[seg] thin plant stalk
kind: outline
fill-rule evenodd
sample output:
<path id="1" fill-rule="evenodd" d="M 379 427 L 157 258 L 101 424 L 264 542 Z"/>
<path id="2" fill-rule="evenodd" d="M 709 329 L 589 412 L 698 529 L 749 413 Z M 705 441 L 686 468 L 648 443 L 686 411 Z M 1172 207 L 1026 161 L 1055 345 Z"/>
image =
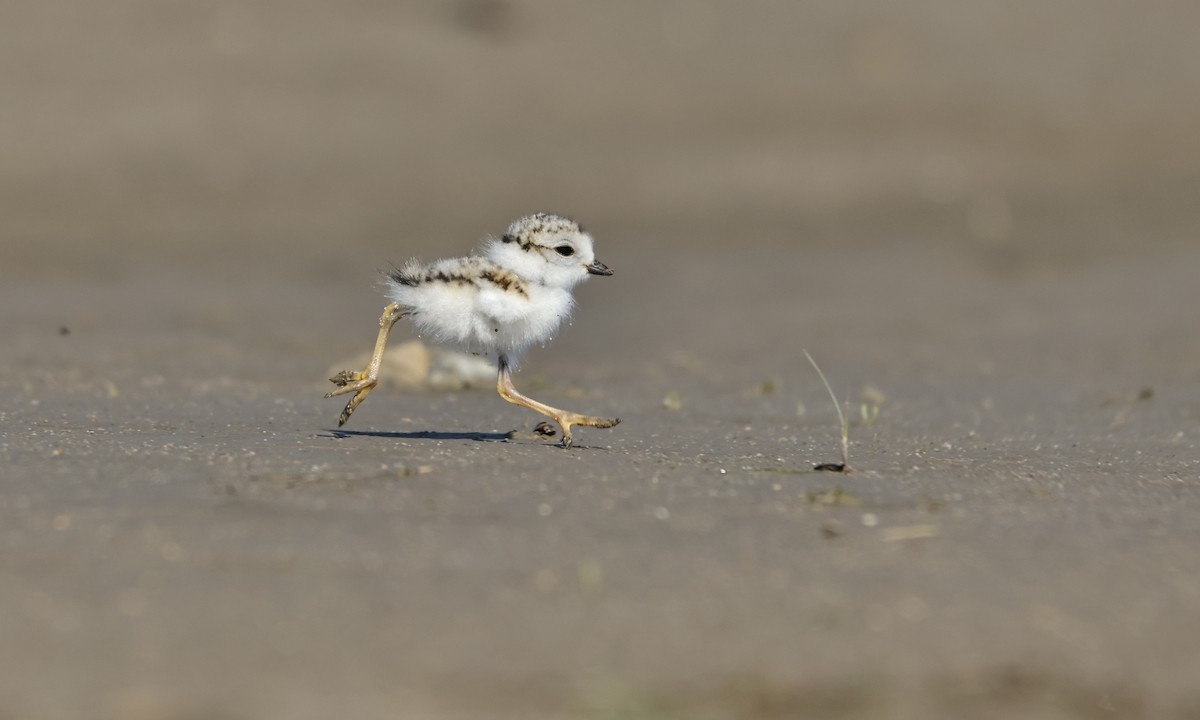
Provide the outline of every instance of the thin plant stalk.
<path id="1" fill-rule="evenodd" d="M 846 474 L 852 470 L 849 464 L 849 424 L 833 389 L 819 366 L 805 348 L 804 354 L 822 381 L 833 403 L 839 419 L 841 431 L 841 452 L 842 460 L 840 471 Z M 817 467 L 823 469 L 822 465 Z"/>

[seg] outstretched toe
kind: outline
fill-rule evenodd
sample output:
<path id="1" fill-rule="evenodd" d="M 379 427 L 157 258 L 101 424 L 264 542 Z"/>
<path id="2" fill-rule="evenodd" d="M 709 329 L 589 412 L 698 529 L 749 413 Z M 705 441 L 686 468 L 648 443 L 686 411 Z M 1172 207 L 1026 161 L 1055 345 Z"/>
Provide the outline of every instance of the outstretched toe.
<path id="1" fill-rule="evenodd" d="M 351 415 L 362 402 L 373 388 L 376 384 L 372 383 L 364 387 L 359 388 L 346 405 L 339 416 L 338 427 L 342 427 L 347 422 Z"/>
<path id="2" fill-rule="evenodd" d="M 328 380 L 339 387 L 343 387 L 354 381 L 361 379 L 363 373 L 346 370 L 342 370 Z"/>
<path id="3" fill-rule="evenodd" d="M 578 415 L 573 413 L 559 418 L 554 418 L 562 430 L 563 435 L 561 443 L 564 448 L 571 448 L 573 441 L 571 429 L 575 425 L 605 429 L 613 427 L 620 423 L 620 418 L 612 419 Z"/>
<path id="4" fill-rule="evenodd" d="M 325 396 L 326 398 L 357 390 L 365 386 L 369 382 L 372 386 L 374 382 L 370 380 L 369 374 L 365 371 L 356 371 L 342 370 L 328 380 L 338 388 L 329 392 Z"/>

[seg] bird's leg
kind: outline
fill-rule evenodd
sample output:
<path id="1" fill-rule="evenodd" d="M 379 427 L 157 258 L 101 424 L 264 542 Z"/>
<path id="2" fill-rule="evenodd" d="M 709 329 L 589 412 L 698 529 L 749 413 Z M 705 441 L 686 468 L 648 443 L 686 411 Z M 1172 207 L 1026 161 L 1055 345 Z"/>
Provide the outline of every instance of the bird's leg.
<path id="1" fill-rule="evenodd" d="M 350 416 L 377 384 L 379 371 L 390 330 L 397 321 L 411 314 L 411 309 L 392 303 L 385 308 L 379 320 L 379 331 L 371 360 L 365 370 L 356 372 L 343 370 L 329 380 L 338 387 L 324 395 L 327 398 L 351 392 L 354 394 L 339 416 L 338 424 L 339 428 L 346 423 Z"/>
<path id="2" fill-rule="evenodd" d="M 562 444 L 565 449 L 572 446 L 571 426 L 578 425 L 600 428 L 610 428 L 618 424 L 621 420 L 595 417 L 557 409 L 523 395 L 517 391 L 512 382 L 506 357 L 501 356 L 499 360 L 499 369 L 497 383 L 497 391 L 502 398 L 511 403 L 525 407 L 548 417 L 562 429 Z"/>

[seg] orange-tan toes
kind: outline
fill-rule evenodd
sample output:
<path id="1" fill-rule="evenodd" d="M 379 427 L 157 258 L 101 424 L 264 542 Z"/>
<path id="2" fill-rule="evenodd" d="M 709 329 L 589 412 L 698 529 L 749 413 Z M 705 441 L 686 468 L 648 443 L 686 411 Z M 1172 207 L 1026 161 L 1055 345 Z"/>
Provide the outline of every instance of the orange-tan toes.
<path id="1" fill-rule="evenodd" d="M 577 425 L 604 429 L 613 427 L 620 423 L 620 418 L 613 419 L 582 415 L 575 413 L 565 412 L 560 416 L 551 416 L 563 431 L 562 446 L 566 448 L 572 447 L 573 437 L 570 427 Z"/>
<path id="2" fill-rule="evenodd" d="M 338 426 L 343 426 L 348 420 L 357 407 L 362 403 L 370 392 L 377 384 L 376 379 L 367 377 L 365 373 L 361 372 L 353 373 L 349 371 L 343 371 L 330 380 L 340 387 L 325 394 L 326 399 L 332 397 L 350 392 L 355 392 L 339 415 Z"/>

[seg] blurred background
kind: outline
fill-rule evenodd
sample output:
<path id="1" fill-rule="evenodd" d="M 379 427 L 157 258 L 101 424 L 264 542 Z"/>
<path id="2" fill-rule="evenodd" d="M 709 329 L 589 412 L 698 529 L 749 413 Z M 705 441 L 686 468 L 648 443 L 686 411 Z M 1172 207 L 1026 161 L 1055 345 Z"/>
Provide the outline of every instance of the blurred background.
<path id="1" fill-rule="evenodd" d="M 1173 0 L 1133 4 L 1111 0 L 892 3 L 671 1 L 557 2 L 491 0 L 220 3 L 120 0 L 101 4 L 55 0 L 0 8 L 0 240 L 3 277 L 32 284 L 13 301 L 99 307 L 106 288 L 127 305 L 101 312 L 110 331 L 125 317 L 132 333 L 154 321 L 227 337 L 244 325 L 243 349 L 267 332 L 272 343 L 315 353 L 302 372 L 315 373 L 316 352 L 344 356 L 379 312 L 378 269 L 410 258 L 461 254 L 520 215 L 541 210 L 571 215 L 597 235 L 599 256 L 618 271 L 620 304 L 605 292 L 608 316 L 642 351 L 720 353 L 730 347 L 770 352 L 772 340 L 757 329 L 789 323 L 816 341 L 858 321 L 933 339 L 948 324 L 1022 327 L 1004 342 L 1031 341 L 1030 326 L 1054 337 L 1037 302 L 1015 307 L 1007 320 L 995 308 L 1038 294 L 1018 284 L 1033 276 L 1063 277 L 1094 264 L 1195 245 L 1200 213 L 1200 50 L 1194 40 L 1200 6 Z M 1072 293 L 1071 323 L 1090 312 L 1099 326 L 1159 283 L 1157 269 L 1121 266 Z M 600 288 L 590 282 L 579 318 L 597 326 Z M 690 340 L 736 326 L 751 333 L 733 343 Z M 334 324 L 317 309 L 332 302 L 361 323 Z M 931 356 L 978 338 L 959 334 L 926 348 Z M 813 308 L 830 294 L 843 296 L 838 316 Z M 1105 286 L 1115 277 L 1137 279 L 1116 299 Z M 963 294 L 974 314 L 946 318 Z M 766 314 L 747 326 L 747 307 Z M 1175 321 L 1153 331 L 1178 336 Z"/>
<path id="2" fill-rule="evenodd" d="M 1200 7 L 1184 1 L 1010 0 L 1000 3 L 773 1 L 745 4 L 707 0 L 580 2 L 492 0 L 225 3 L 146 0 L 8 2 L 1 11 L 0 228 L 6 267 L 88 273 L 160 258 L 188 261 L 287 253 L 354 268 L 376 259 L 467 245 L 523 213 L 544 209 L 573 215 L 615 241 L 645 248 L 670 240 L 749 244 L 779 237 L 799 244 L 828 239 L 845 220 L 886 217 L 879 233 L 856 233 L 861 241 L 887 240 L 885 226 L 923 215 L 944 222 L 957 238 L 1018 267 L 1061 249 L 1021 246 L 1024 215 L 1054 206 L 1075 208 L 1097 218 L 1085 246 L 1145 243 L 1159 238 L 1107 228 L 1114 200 L 1150 204 L 1154 213 L 1190 212 L 1200 185 L 1200 51 L 1194 41 Z"/>

